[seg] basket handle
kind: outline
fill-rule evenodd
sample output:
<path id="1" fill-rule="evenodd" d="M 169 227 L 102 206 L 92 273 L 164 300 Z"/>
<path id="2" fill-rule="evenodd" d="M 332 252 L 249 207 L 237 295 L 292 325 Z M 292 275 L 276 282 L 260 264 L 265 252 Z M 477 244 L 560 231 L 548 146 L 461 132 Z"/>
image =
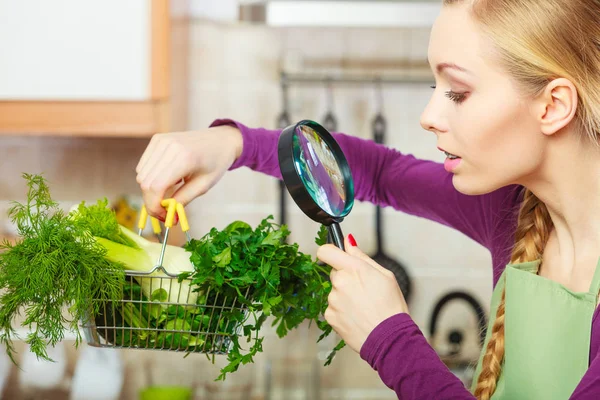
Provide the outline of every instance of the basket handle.
<path id="1" fill-rule="evenodd" d="M 142 232 L 147 224 L 148 215 L 146 207 L 143 205 L 141 210 L 140 215 L 138 222 L 138 233 L 141 237 Z M 161 242 L 160 234 L 162 233 L 162 229 L 157 218 L 151 217 L 151 223 L 154 234 L 158 237 Z"/>
<path id="2" fill-rule="evenodd" d="M 189 225 L 186 214 L 184 208 L 182 204 L 177 202 L 174 198 L 169 198 L 161 201 L 162 206 L 167 209 L 167 213 L 164 224 L 167 229 L 169 229 L 173 227 L 175 220 L 175 214 L 178 217 L 181 229 L 186 235 L 188 241 L 190 240 L 189 233 Z"/>
<path id="3" fill-rule="evenodd" d="M 172 228 L 175 222 L 175 214 L 178 217 L 181 229 L 186 235 L 188 242 L 190 241 L 189 230 L 190 229 L 186 213 L 182 204 L 177 202 L 174 198 L 170 198 L 161 200 L 161 206 L 167 210 L 167 214 L 165 220 L 164 225 L 167 229 L 164 240 L 160 236 L 162 230 L 160 223 L 155 217 L 150 217 L 151 222 L 154 234 L 156 234 L 160 242 L 166 242 L 169 228 Z M 143 205 L 140 214 L 140 218 L 138 222 L 138 233 L 141 234 L 147 223 L 148 215 L 147 210 L 145 205 Z"/>

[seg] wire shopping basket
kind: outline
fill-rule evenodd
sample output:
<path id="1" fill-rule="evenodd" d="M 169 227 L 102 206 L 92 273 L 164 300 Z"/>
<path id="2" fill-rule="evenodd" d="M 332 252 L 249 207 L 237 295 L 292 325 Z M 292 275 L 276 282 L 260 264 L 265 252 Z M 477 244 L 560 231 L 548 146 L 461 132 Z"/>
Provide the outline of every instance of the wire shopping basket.
<path id="1" fill-rule="evenodd" d="M 175 215 L 179 216 L 179 224 L 190 242 L 189 226 L 183 206 L 172 199 L 164 199 L 161 204 L 167 209 L 164 238 L 159 221 L 151 217 L 152 230 L 162 245 L 157 263 L 152 270 L 147 272 L 125 270 L 125 282 L 122 301 L 116 302 L 104 302 L 99 305 L 99 313 L 82 325 L 83 334 L 89 345 L 96 347 L 145 349 L 211 354 L 226 354 L 231 349 L 233 337 L 239 335 L 242 323 L 247 314 L 247 306 L 239 301 L 237 297 L 225 295 L 209 290 L 204 293 L 196 291 L 189 278 L 179 279 L 178 275 L 167 270 L 163 265 L 169 233 L 174 224 Z M 144 206 L 141 211 L 138 227 L 140 236 L 149 217 Z M 243 295 L 248 299 L 249 287 Z"/>

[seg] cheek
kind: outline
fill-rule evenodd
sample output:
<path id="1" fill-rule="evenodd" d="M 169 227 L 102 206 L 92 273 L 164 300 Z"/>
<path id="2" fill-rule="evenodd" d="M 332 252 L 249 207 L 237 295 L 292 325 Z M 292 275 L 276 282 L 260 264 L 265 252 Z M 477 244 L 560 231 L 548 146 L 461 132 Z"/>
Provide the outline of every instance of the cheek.
<path id="1" fill-rule="evenodd" d="M 464 167 L 452 178 L 457 190 L 467 194 L 479 194 L 488 193 L 501 187 L 518 182 L 524 176 L 533 172 L 539 163 L 538 139 L 539 135 L 535 134 L 534 122 L 524 106 L 517 104 L 498 103 L 481 101 L 474 105 L 469 109 L 465 107 L 457 116 L 455 132 L 459 142 L 459 147 L 463 149 Z"/>

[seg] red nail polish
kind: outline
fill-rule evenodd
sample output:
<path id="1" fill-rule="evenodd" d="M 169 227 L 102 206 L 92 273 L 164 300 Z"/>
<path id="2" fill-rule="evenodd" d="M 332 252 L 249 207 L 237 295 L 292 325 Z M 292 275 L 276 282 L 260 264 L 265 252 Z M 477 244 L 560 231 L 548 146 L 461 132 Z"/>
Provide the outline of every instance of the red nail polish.
<path id="1" fill-rule="evenodd" d="M 354 235 L 350 234 L 348 236 L 348 240 L 351 246 L 356 247 L 357 245 L 356 241 L 353 236 Z"/>

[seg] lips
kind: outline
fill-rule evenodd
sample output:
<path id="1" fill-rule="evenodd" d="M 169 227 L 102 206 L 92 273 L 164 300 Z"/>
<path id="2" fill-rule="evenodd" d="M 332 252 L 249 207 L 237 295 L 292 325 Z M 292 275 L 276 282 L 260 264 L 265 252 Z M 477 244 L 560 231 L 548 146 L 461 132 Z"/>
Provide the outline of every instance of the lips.
<path id="1" fill-rule="evenodd" d="M 448 158 L 452 160 L 457 159 L 462 157 L 459 156 L 454 154 L 447 151 L 442 148 L 438 147 L 439 150 L 443 152 L 446 156 Z"/>

